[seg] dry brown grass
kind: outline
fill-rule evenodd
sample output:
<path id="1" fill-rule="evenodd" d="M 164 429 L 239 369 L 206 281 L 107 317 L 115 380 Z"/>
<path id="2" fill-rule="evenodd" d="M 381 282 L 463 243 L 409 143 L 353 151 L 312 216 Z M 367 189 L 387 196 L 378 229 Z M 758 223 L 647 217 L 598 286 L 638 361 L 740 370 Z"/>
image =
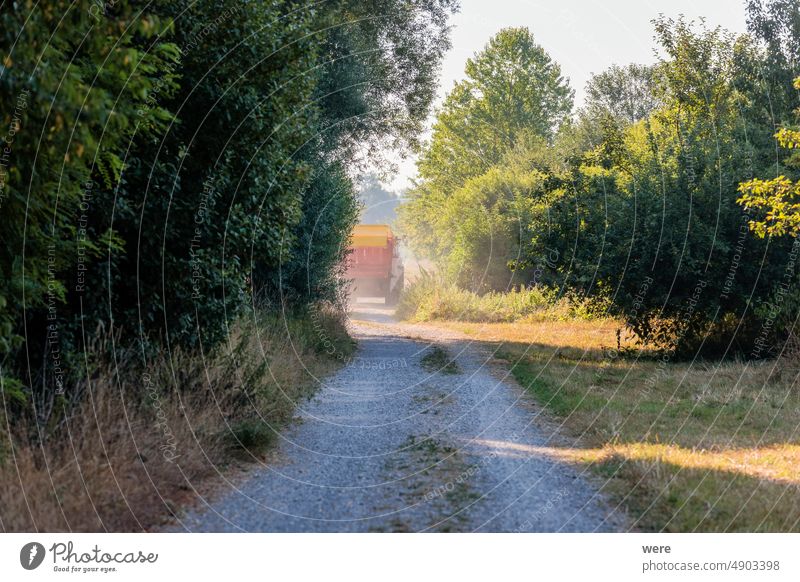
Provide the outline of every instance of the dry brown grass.
<path id="1" fill-rule="evenodd" d="M 574 440 L 572 446 L 549 446 L 530 454 L 550 455 L 581 464 L 605 479 L 603 489 L 628 510 L 636 528 L 651 531 L 800 531 L 800 391 L 797 386 L 796 359 L 753 362 L 675 362 L 636 350 L 622 338 L 623 353 L 616 353 L 616 324 L 612 322 L 554 322 L 499 324 L 438 323 L 500 348 L 498 355 L 511 368 L 517 380 L 557 417 Z"/>
<path id="2" fill-rule="evenodd" d="M 633 338 L 623 330 L 623 326 L 617 321 L 610 319 L 589 320 L 576 319 L 564 321 L 530 321 L 522 320 L 511 323 L 473 323 L 454 321 L 443 321 L 425 325 L 453 330 L 484 341 L 522 343 L 529 345 L 558 349 L 562 351 L 572 350 L 579 355 L 584 352 L 594 352 L 617 347 L 617 332 L 620 331 L 620 348 L 630 348 L 634 347 Z"/>
<path id="3" fill-rule="evenodd" d="M 165 522 L 214 476 L 230 467 L 232 460 L 257 459 L 281 425 L 291 417 L 296 403 L 314 391 L 315 377 L 323 375 L 339 364 L 325 353 L 323 336 L 334 342 L 341 356 L 352 348 L 340 323 L 328 314 L 320 315 L 317 323 L 289 320 L 289 342 L 283 319 L 266 319 L 257 326 L 242 324 L 236 327 L 228 347 L 206 359 L 179 351 L 141 366 L 123 357 L 117 368 L 105 359 L 97 366 L 78 406 L 72 409 L 61 426 L 41 439 L 19 423 L 0 434 L 0 528 L 4 531 L 147 531 Z"/>

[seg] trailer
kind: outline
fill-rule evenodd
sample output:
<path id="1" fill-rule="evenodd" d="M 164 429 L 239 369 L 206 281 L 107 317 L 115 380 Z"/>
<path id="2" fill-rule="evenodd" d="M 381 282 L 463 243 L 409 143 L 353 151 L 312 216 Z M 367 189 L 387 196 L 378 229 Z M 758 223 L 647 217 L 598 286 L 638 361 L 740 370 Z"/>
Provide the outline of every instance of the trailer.
<path id="1" fill-rule="evenodd" d="M 361 224 L 354 227 L 348 258 L 346 276 L 351 282 L 351 296 L 355 298 L 368 297 L 383 297 L 387 305 L 394 305 L 398 301 L 404 285 L 404 268 L 399 252 L 399 240 L 388 225 L 371 225 Z"/>

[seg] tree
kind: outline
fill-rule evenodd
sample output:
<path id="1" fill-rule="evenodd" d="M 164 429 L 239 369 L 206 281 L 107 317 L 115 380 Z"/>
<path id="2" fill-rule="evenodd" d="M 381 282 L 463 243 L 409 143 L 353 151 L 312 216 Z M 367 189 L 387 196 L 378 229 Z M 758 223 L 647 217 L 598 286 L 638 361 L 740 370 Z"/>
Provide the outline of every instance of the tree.
<path id="1" fill-rule="evenodd" d="M 158 336 L 188 347 L 212 347 L 226 337 L 230 323 L 260 301 L 269 308 L 282 301 L 299 308 L 317 300 L 338 297 L 337 276 L 357 210 L 355 186 L 349 176 L 359 164 L 359 148 L 372 148 L 388 137 L 411 143 L 427 111 L 437 65 L 447 44 L 446 19 L 452 0 L 424 0 L 411 7 L 392 0 L 375 0 L 371 14 L 363 2 L 342 2 L 303 7 L 287 3 L 200 2 L 185 5 L 165 3 L 153 8 L 174 19 L 174 39 L 181 48 L 181 88 L 163 103 L 180 118 L 154 142 L 135 142 L 123 185 L 115 191 L 116 209 L 110 204 L 103 220 L 118 219 L 126 246 L 137 254 L 114 254 L 119 273 L 138 273 L 114 278 L 106 317 L 145 343 Z M 124 214 L 126 209 L 141 209 L 139 213 Z M 145 306 L 137 298 L 150 297 Z"/>
<path id="2" fill-rule="evenodd" d="M 474 291 L 507 290 L 518 284 L 532 283 L 527 269 L 522 267 L 524 258 L 535 254 L 535 242 L 538 238 L 538 229 L 543 226 L 542 216 L 546 211 L 548 176 L 538 170 L 521 166 L 497 165 L 478 177 L 472 179 L 448 198 L 440 210 L 443 223 L 447 225 L 447 234 L 440 237 L 440 246 L 437 250 L 449 280 Z"/>
<path id="3" fill-rule="evenodd" d="M 435 260 L 450 281 L 476 292 L 504 291 L 518 284 L 543 284 L 541 266 L 549 252 L 544 246 L 545 234 L 553 225 L 548 222 L 548 208 L 557 198 L 562 197 L 571 177 L 564 172 L 564 159 L 571 156 L 576 144 L 570 132 L 563 132 L 550 143 L 543 138 L 528 134 L 521 135 L 515 147 L 507 152 L 499 162 L 480 175 L 467 180 L 464 185 L 448 195 L 432 189 L 425 183 L 418 186 L 414 196 L 398 209 L 400 225 L 416 250 Z"/>
<path id="4" fill-rule="evenodd" d="M 433 188 L 448 193 L 463 185 L 467 179 L 480 175 L 502 159 L 504 153 L 513 148 L 523 133 L 550 139 L 572 110 L 573 92 L 561 74 L 560 68 L 534 40 L 532 33 L 526 28 L 508 28 L 497 33 L 480 53 L 467 61 L 465 68 L 466 79 L 455 84 L 437 115 L 431 142 L 421 155 L 418 166 L 420 178 Z"/>
<path id="5" fill-rule="evenodd" d="M 294 228 L 295 240 L 289 260 L 282 262 L 276 271 L 277 284 L 268 300 L 282 301 L 294 307 L 312 304 L 319 301 L 327 301 L 340 305 L 346 254 L 351 232 L 358 219 L 360 205 L 354 193 L 353 183 L 342 163 L 329 163 L 321 158 L 314 164 L 309 186 L 304 193 L 301 222 Z"/>
<path id="6" fill-rule="evenodd" d="M 126 249 L 107 252 L 111 266 L 98 264 L 92 274 L 90 288 L 109 288 L 108 299 L 94 296 L 94 320 L 111 323 L 130 341 L 134 339 L 144 345 L 164 341 L 190 348 L 212 348 L 226 337 L 231 322 L 245 313 L 261 280 L 253 275 L 256 268 L 273 274 L 292 252 L 297 224 L 301 223 L 304 191 L 309 186 L 310 166 L 297 153 L 315 135 L 319 116 L 312 100 L 316 85 L 314 40 L 309 34 L 314 25 L 314 14 L 282 3 L 242 3 L 235 0 L 201 0 L 186 6 L 166 2 L 150 7 L 164 18 L 173 19 L 173 38 L 180 51 L 180 86 L 171 94 L 155 96 L 158 102 L 172 112 L 176 120 L 154 137 L 133 135 L 126 167 L 118 182 L 107 186 L 106 203 L 97 205 L 90 223 L 111 225 L 119 233 Z"/>
<path id="7" fill-rule="evenodd" d="M 337 298 L 338 277 L 358 207 L 352 176 L 358 171 L 361 147 L 374 150 L 385 141 L 413 145 L 435 95 L 435 76 L 448 41 L 447 19 L 455 0 L 377 0 L 315 3 L 215 1 L 171 2 L 156 0 L 141 8 L 123 0 L 103 4 L 81 0 L 76 3 L 33 3 L 0 12 L 0 35 L 4 56 L 0 70 L 0 97 L 3 127 L 12 129 L 14 149 L 0 160 L 0 205 L 4 221 L 0 236 L 0 368 L 5 392 L 23 404 L 34 390 L 55 395 L 54 379 L 64 385 L 83 370 L 80 348 L 99 330 L 112 331 L 120 346 L 136 345 L 143 359 L 164 346 L 212 350 L 228 337 L 229 324 L 253 308 L 273 308 L 277 300 L 302 310 L 317 301 Z M 52 366 L 54 349 L 59 349 L 58 374 Z"/>
<path id="8" fill-rule="evenodd" d="M 335 151 L 339 159 L 353 161 L 365 151 L 375 159 L 386 146 L 401 149 L 418 146 L 418 137 L 425 125 L 435 96 L 441 59 L 450 46 L 448 16 L 458 8 L 458 0 L 346 0 L 338 2 L 317 3 L 313 9 L 316 13 L 315 26 L 320 75 L 315 100 L 323 110 L 320 138 L 327 144 L 327 151 Z"/>
<path id="9" fill-rule="evenodd" d="M 150 139 L 173 118 L 160 104 L 147 104 L 147 96 L 159 91 L 166 96 L 176 89 L 177 48 L 170 38 L 170 22 L 122 1 L 109 8 L 107 16 L 97 13 L 91 1 L 75 3 L 56 1 L 45 6 L 8 7 L 0 12 L 0 43 L 4 57 L 0 72 L 0 111 L 5 142 L 0 177 L 0 210 L 4 222 L 0 234 L 0 371 L 6 394 L 36 393 L 39 404 L 51 404 L 57 393 L 69 398 L 66 370 L 70 369 L 69 353 L 79 343 L 74 332 L 80 321 L 79 313 L 67 303 L 85 288 L 86 270 L 108 249 L 121 250 L 122 242 L 116 229 L 108 225 L 89 225 L 90 210 L 105 202 L 101 184 L 115 182 L 121 176 L 125 149 L 134 126 L 140 125 L 144 139 Z M 14 368 L 26 371 L 15 377 Z"/>
<path id="10" fill-rule="evenodd" d="M 437 115 L 431 142 L 423 151 L 418 166 L 421 181 L 409 192 L 409 201 L 398 209 L 401 226 L 417 253 L 441 261 L 449 273 L 458 274 L 459 280 L 476 288 L 506 288 L 513 279 L 510 263 L 520 264 L 519 246 L 526 244 L 527 230 L 514 229 L 505 213 L 521 206 L 521 192 L 530 190 L 535 164 L 505 172 L 500 167 L 518 150 L 543 152 L 555 143 L 557 131 L 572 110 L 573 93 L 558 66 L 535 41 L 527 28 L 507 28 L 495 35 L 482 51 L 467 61 L 465 71 L 467 78 L 454 86 Z M 472 234 L 481 239 L 481 244 L 471 241 L 465 229 L 464 212 L 476 229 Z M 484 257 L 481 245 L 493 236 L 494 253 Z M 487 269 L 488 277 L 480 276 L 481 269 Z"/>
<path id="11" fill-rule="evenodd" d="M 797 95 L 792 89 L 792 82 L 800 66 L 800 0 L 746 0 L 746 9 L 748 29 L 751 35 L 761 43 L 765 52 L 765 57 L 759 64 L 759 71 L 765 92 L 768 92 L 776 112 L 787 112 L 796 107 Z M 786 119 L 778 119 L 771 122 L 786 122 Z"/>
<path id="12" fill-rule="evenodd" d="M 606 112 L 616 119 L 627 124 L 633 124 L 646 118 L 658 105 L 655 93 L 654 67 L 643 65 L 631 64 L 625 67 L 614 66 L 599 74 L 592 76 L 586 87 L 586 108 L 591 116 L 596 116 L 602 113 Z"/>
<path id="13" fill-rule="evenodd" d="M 655 90 L 660 106 L 642 121 L 598 136 L 600 142 L 573 165 L 573 189 L 551 208 L 556 225 L 549 244 L 571 258 L 560 266 L 564 288 L 589 296 L 610 298 L 612 312 L 623 318 L 642 340 L 680 355 L 691 354 L 695 349 L 744 350 L 760 328 L 759 316 L 752 307 L 769 298 L 784 267 L 789 248 L 785 243 L 765 243 L 742 236 L 743 213 L 736 204 L 735 185 L 767 163 L 759 151 L 754 154 L 750 128 L 764 117 L 752 78 L 759 74 L 752 60 L 758 52 L 746 37 L 737 38 L 718 29 L 697 28 L 683 20 L 660 19 L 654 24 L 666 57 L 659 63 Z"/>
<path id="14" fill-rule="evenodd" d="M 379 166 L 387 165 L 381 157 L 386 145 L 400 151 L 416 146 L 418 136 L 428 117 L 435 91 L 440 62 L 449 45 L 448 15 L 457 8 L 457 0 L 415 0 L 408 2 L 393 0 L 348 0 L 343 2 L 329 2 L 313 5 L 316 51 L 316 88 L 311 102 L 318 107 L 314 134 L 296 156 L 312 169 L 299 223 L 285 234 L 283 258 L 279 269 L 256 264 L 256 274 L 263 287 L 259 292 L 281 301 L 291 298 L 301 298 L 305 301 L 318 297 L 330 298 L 338 296 L 341 279 L 336 279 L 347 251 L 350 230 L 357 217 L 357 187 L 350 177 L 362 170 L 367 159 Z"/>

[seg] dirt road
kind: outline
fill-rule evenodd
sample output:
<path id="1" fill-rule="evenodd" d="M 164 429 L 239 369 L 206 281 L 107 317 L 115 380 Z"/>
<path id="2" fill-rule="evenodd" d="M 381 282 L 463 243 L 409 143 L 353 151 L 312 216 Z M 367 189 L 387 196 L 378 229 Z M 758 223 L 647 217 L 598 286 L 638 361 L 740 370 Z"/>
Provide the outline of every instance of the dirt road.
<path id="1" fill-rule="evenodd" d="M 296 531 L 504 531 L 612 531 L 624 529 L 624 517 L 613 510 L 576 468 L 561 463 L 545 452 L 553 446 L 552 432 L 536 420 L 536 407 L 523 392 L 487 363 L 491 356 L 466 341 L 431 328 L 394 323 L 390 312 L 381 306 L 361 306 L 352 313 L 353 333 L 360 343 L 356 358 L 329 379 L 311 401 L 298 405 L 298 421 L 284 432 L 276 454 L 239 483 L 229 483 L 223 492 L 204 500 L 202 505 L 183 518 L 174 530 L 291 532 Z"/>

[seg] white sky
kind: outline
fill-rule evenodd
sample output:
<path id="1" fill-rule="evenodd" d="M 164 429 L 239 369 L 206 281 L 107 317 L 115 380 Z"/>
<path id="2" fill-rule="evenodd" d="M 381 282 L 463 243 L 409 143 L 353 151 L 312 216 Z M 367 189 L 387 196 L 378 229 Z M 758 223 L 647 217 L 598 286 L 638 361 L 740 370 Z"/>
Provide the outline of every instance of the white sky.
<path id="1" fill-rule="evenodd" d="M 576 105 L 581 104 L 585 84 L 593 73 L 601 72 L 613 64 L 650 63 L 655 62 L 652 20 L 661 13 L 673 17 L 683 14 L 692 20 L 704 15 L 709 26 L 721 26 L 736 33 L 746 30 L 744 0 L 461 0 L 461 11 L 452 18 L 453 29 L 451 33 L 452 47 L 443 62 L 437 105 L 457 80 L 462 79 L 465 61 L 482 49 L 491 36 L 503 28 L 511 26 L 527 26 L 533 33 L 536 40 L 562 68 L 562 74 L 567 77 L 576 93 Z M 398 161 L 401 171 L 387 186 L 395 192 L 407 187 L 416 174 L 414 160 Z"/>

